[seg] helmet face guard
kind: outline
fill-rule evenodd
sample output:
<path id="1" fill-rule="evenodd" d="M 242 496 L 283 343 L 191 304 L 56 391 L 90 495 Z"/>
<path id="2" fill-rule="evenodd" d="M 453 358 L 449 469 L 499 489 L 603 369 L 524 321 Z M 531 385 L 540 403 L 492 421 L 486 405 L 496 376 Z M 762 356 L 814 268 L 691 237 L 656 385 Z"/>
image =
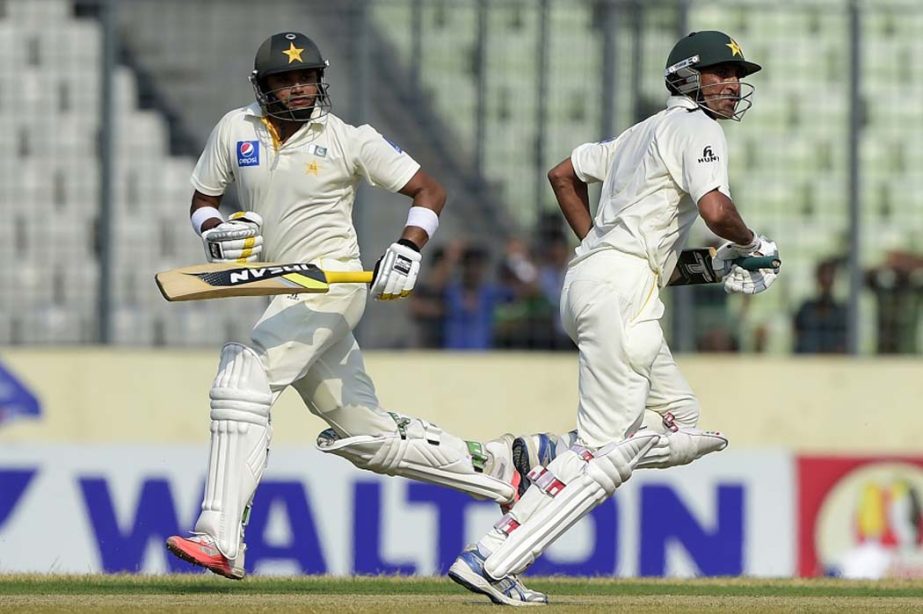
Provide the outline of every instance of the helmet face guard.
<path id="1" fill-rule="evenodd" d="M 752 97 L 755 89 L 751 84 L 740 81 L 736 81 L 740 88 L 738 95 L 708 96 L 709 101 L 734 100 L 734 112 L 727 114 L 713 109 L 707 105 L 705 96 L 701 89 L 701 70 L 707 68 L 724 64 L 734 66 L 741 78 L 761 70 L 761 66 L 746 60 L 738 43 L 728 35 L 717 31 L 704 31 L 693 33 L 679 41 L 670 53 L 664 75 L 666 85 L 669 91 L 689 97 L 701 108 L 712 116 L 739 121 L 752 105 Z M 719 88 L 727 81 L 723 81 L 706 86 L 710 88 Z"/>
<path id="2" fill-rule="evenodd" d="M 688 96 L 701 108 L 708 113 L 721 118 L 740 121 L 753 104 L 753 95 L 756 89 L 752 84 L 741 81 L 735 81 L 739 88 L 739 94 L 733 95 L 712 95 L 707 98 L 712 101 L 734 100 L 734 111 L 730 114 L 723 113 L 712 108 L 707 104 L 706 97 L 701 88 L 701 72 L 692 67 L 698 60 L 698 56 L 694 56 L 667 68 L 665 72 L 665 78 L 668 88 L 677 93 Z M 727 81 L 721 81 L 705 86 L 709 88 L 720 89 Z"/>
<path id="3" fill-rule="evenodd" d="M 249 77 L 256 99 L 264 113 L 269 116 L 287 121 L 306 122 L 318 119 L 329 113 L 332 105 L 328 90 L 329 84 L 323 81 L 323 70 L 319 71 L 318 80 L 310 85 L 316 89 L 312 105 L 301 108 L 289 109 L 283 101 L 279 99 L 278 92 L 292 86 L 289 86 L 267 91 L 265 78 L 261 79 L 256 75 L 258 71 L 254 70 Z"/>
<path id="4" fill-rule="evenodd" d="M 257 52 L 254 63 L 254 68 L 249 77 L 257 101 L 266 115 L 287 121 L 306 122 L 320 118 L 330 112 L 331 102 L 328 92 L 328 85 L 324 80 L 324 72 L 330 63 L 322 57 L 320 50 L 312 40 L 303 34 L 295 32 L 284 32 L 272 36 L 264 41 Z M 291 86 L 268 90 L 267 77 L 294 71 L 312 71 L 317 75 L 314 80 L 303 84 L 316 88 L 312 105 L 291 109 L 279 98 L 279 92 Z"/>

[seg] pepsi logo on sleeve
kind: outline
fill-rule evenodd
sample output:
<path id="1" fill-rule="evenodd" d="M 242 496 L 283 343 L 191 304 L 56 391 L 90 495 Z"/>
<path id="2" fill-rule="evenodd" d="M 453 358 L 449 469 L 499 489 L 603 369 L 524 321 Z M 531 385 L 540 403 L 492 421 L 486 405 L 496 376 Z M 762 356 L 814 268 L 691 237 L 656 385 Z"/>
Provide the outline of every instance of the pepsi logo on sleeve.
<path id="1" fill-rule="evenodd" d="M 260 165 L 260 143 L 257 139 L 253 141 L 238 141 L 236 146 L 237 162 L 239 167 L 256 166 Z"/>

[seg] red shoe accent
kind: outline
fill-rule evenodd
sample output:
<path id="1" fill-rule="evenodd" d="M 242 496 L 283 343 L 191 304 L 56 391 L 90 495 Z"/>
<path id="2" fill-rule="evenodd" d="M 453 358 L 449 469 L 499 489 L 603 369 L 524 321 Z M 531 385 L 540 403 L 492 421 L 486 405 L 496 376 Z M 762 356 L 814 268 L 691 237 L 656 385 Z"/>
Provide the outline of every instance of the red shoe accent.
<path id="1" fill-rule="evenodd" d="M 513 500 L 509 503 L 500 505 L 501 511 L 504 515 L 508 513 L 520 498 L 519 491 L 519 487 L 522 477 L 518 471 L 514 469 L 511 482 L 514 491 Z"/>
<path id="2" fill-rule="evenodd" d="M 177 557 L 195 565 L 203 567 L 217 574 L 230 579 L 239 580 L 244 577 L 243 569 L 235 569 L 224 555 L 220 552 L 211 539 L 203 536 L 195 536 L 191 539 L 178 536 L 172 536 L 166 540 L 166 548 Z"/>

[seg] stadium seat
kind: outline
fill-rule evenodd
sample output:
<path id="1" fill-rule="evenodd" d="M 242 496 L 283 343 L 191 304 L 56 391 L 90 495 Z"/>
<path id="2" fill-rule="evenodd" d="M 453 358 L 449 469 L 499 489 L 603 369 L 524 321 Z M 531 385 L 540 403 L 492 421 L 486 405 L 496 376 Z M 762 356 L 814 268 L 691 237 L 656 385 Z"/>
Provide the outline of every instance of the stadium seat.
<path id="1" fill-rule="evenodd" d="M 120 306 L 113 310 L 112 333 L 113 342 L 119 345 L 137 346 L 147 346 L 154 345 L 156 338 L 156 328 L 154 316 L 148 311 L 141 310 L 134 306 Z"/>
<path id="2" fill-rule="evenodd" d="M 72 15 L 72 6 L 70 0 L 6 0 L 6 13 L 9 19 L 18 24 L 47 27 L 49 23 L 65 21 Z"/>

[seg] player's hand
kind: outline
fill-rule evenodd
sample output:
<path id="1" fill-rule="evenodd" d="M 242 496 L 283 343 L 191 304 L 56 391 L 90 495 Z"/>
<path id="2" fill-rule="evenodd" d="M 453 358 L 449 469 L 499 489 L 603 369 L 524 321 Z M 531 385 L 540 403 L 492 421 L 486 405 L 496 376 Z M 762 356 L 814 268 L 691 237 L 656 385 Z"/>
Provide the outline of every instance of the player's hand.
<path id="1" fill-rule="evenodd" d="M 259 261 L 262 250 L 263 239 L 261 233 L 262 217 L 254 212 L 236 212 L 229 220 L 203 232 L 201 236 L 204 243 L 207 258 L 209 262 L 231 262 L 242 263 Z"/>
<path id="2" fill-rule="evenodd" d="M 754 234 L 754 240 L 748 245 L 741 245 L 729 242 L 721 246 L 712 260 L 712 265 L 716 273 L 722 277 L 723 284 L 726 292 L 731 293 L 756 294 L 764 291 L 770 287 L 779 273 L 779 269 L 760 269 L 756 271 L 748 271 L 732 263 L 734 259 L 749 256 L 759 256 L 778 257 L 779 253 L 776 244 L 764 236 Z"/>
<path id="3" fill-rule="evenodd" d="M 420 269 L 421 255 L 418 247 L 408 240 L 403 239 L 391 244 L 375 265 L 372 283 L 370 289 L 372 296 L 379 300 L 393 300 L 408 296 L 412 291 Z"/>

